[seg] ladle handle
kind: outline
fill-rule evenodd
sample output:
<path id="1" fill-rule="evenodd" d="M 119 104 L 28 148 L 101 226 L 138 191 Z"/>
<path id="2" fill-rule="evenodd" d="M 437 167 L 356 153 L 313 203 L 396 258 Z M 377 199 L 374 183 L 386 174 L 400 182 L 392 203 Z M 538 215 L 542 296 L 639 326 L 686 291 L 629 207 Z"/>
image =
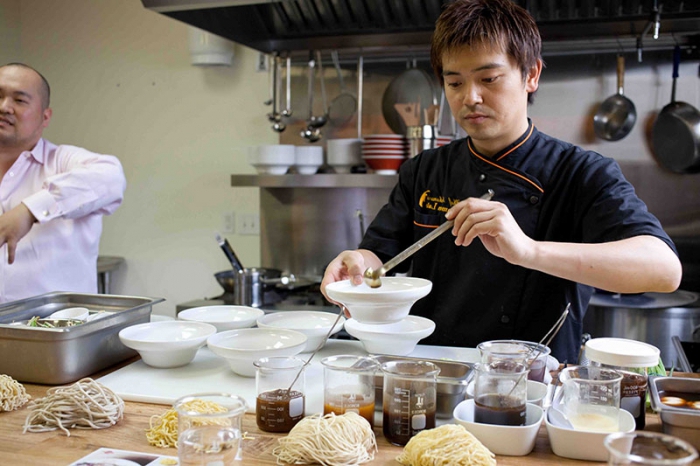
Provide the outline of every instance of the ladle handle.
<path id="1" fill-rule="evenodd" d="M 384 273 L 386 273 L 394 267 L 412 255 L 420 249 L 441 235 L 446 231 L 452 228 L 454 221 L 452 220 L 448 220 L 430 233 L 422 238 L 412 245 L 388 261 L 383 265 Z M 493 190 L 489 189 L 485 194 L 480 197 L 480 199 L 491 200 L 495 194 Z"/>

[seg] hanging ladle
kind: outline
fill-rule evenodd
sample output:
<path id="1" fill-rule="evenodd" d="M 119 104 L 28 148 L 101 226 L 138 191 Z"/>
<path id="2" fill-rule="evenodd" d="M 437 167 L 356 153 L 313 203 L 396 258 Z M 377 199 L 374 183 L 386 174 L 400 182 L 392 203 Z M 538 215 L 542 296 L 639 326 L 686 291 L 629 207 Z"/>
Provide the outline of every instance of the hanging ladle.
<path id="1" fill-rule="evenodd" d="M 372 288 L 377 288 L 381 286 L 381 277 L 385 276 L 387 272 L 399 264 L 446 231 L 452 228 L 454 221 L 448 220 L 430 233 L 422 238 L 399 254 L 382 265 L 379 269 L 375 270 L 368 266 L 363 275 L 365 283 Z M 479 199 L 491 200 L 496 192 L 490 189 Z"/>
<path id="2" fill-rule="evenodd" d="M 286 99 L 286 108 L 282 112 L 282 116 L 287 117 L 291 117 L 293 113 L 291 109 L 291 56 L 287 54 L 286 61 L 286 72 L 285 76 L 286 82 L 286 91 L 285 95 Z"/>
<path id="3" fill-rule="evenodd" d="M 325 87 L 325 81 L 321 53 L 320 51 L 316 51 L 316 61 L 318 64 L 318 69 L 320 76 L 320 80 L 323 109 L 323 114 L 319 116 L 314 116 L 312 113 L 312 109 L 310 109 L 309 119 L 308 123 L 309 127 L 319 128 L 325 125 L 328 120 L 328 109 L 326 92 Z M 315 71 L 310 79 L 315 79 Z"/>
<path id="4" fill-rule="evenodd" d="M 300 132 L 301 137 L 310 141 L 311 142 L 316 142 L 321 138 L 321 134 L 319 128 L 312 125 L 314 120 L 313 111 L 314 79 L 315 81 L 315 61 L 311 52 L 309 60 L 308 89 L 308 108 L 309 106 L 308 114 L 307 127 Z"/>
<path id="5" fill-rule="evenodd" d="M 278 56 L 274 56 L 272 65 L 273 67 L 273 108 L 272 113 L 268 114 L 268 119 L 273 122 L 272 129 L 277 132 L 281 132 L 286 129 L 286 125 L 281 121 L 282 115 L 278 110 L 279 106 L 280 82 L 279 76 L 278 61 L 279 61 Z"/>

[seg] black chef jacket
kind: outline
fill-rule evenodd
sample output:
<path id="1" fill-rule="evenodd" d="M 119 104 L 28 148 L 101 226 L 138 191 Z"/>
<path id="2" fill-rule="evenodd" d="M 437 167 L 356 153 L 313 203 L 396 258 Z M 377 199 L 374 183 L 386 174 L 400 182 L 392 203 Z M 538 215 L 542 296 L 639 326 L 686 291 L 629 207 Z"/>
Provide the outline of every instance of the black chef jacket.
<path id="1" fill-rule="evenodd" d="M 404 163 L 400 168 L 399 181 L 388 200 L 368 229 L 359 247 L 373 251 L 384 263 L 444 222 L 446 211 L 462 199 L 482 196 L 489 188 L 495 191 L 494 200 L 505 204 L 525 234 L 537 241 L 599 243 L 624 239 L 640 235 L 652 235 L 664 241 L 675 251 L 674 245 L 657 220 L 638 197 L 614 160 L 540 133 L 530 121 L 528 129 L 518 140 L 491 158 L 478 154 L 469 138 L 458 140 L 446 146 L 425 151 Z M 562 313 L 569 301 L 572 305 L 571 311 L 561 330 L 551 345 L 552 354 L 562 362 L 577 363 L 581 344 L 583 318 L 593 288 L 540 272 L 513 265 L 489 253 L 477 239 L 468 247 L 455 246 L 453 235 L 447 233 L 428 244 L 397 269 L 430 280 L 433 285 L 431 293 L 413 306 L 410 314 L 428 317 L 436 322 L 436 331 L 423 344 L 474 347 L 481 342 L 496 339 L 515 339 L 539 341 Z"/>

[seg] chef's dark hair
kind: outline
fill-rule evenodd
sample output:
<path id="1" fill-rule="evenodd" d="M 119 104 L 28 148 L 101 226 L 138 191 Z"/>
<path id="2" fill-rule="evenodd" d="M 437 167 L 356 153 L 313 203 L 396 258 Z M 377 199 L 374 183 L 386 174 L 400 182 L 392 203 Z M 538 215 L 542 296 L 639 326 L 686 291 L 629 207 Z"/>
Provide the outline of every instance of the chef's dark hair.
<path id="1" fill-rule="evenodd" d="M 46 78 L 38 71 L 32 67 L 23 63 L 13 62 L 1 66 L 0 68 L 11 66 L 21 67 L 32 71 L 36 73 L 40 78 L 42 83 L 40 87 L 40 97 L 42 104 L 42 109 L 44 110 L 50 106 L 50 86 Z"/>
<path id="2" fill-rule="evenodd" d="M 442 60 L 443 54 L 464 46 L 490 46 L 499 48 L 516 60 L 524 80 L 530 69 L 536 65 L 538 59 L 541 59 L 541 37 L 535 21 L 527 11 L 510 0 L 456 0 L 448 5 L 437 20 L 431 47 L 431 64 L 439 82 L 443 82 L 443 69 Z"/>

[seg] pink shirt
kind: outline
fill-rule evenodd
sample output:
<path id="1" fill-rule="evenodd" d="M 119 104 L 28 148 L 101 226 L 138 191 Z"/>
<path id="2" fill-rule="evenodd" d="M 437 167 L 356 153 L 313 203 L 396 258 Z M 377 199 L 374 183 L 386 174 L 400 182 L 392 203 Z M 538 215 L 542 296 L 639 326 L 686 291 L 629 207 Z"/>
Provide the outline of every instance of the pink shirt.
<path id="1" fill-rule="evenodd" d="M 0 302 L 7 302 L 56 291 L 97 293 L 97 259 L 102 226 L 102 215 L 112 214 L 121 204 L 126 183 L 121 164 L 115 156 L 97 154 L 78 147 L 66 145 L 57 146 L 41 138 L 32 151 L 26 151 L 21 154 L 0 182 L 0 214 L 8 211 L 23 202 L 39 221 L 18 244 L 14 264 L 7 264 L 7 245 L 0 247 Z"/>

